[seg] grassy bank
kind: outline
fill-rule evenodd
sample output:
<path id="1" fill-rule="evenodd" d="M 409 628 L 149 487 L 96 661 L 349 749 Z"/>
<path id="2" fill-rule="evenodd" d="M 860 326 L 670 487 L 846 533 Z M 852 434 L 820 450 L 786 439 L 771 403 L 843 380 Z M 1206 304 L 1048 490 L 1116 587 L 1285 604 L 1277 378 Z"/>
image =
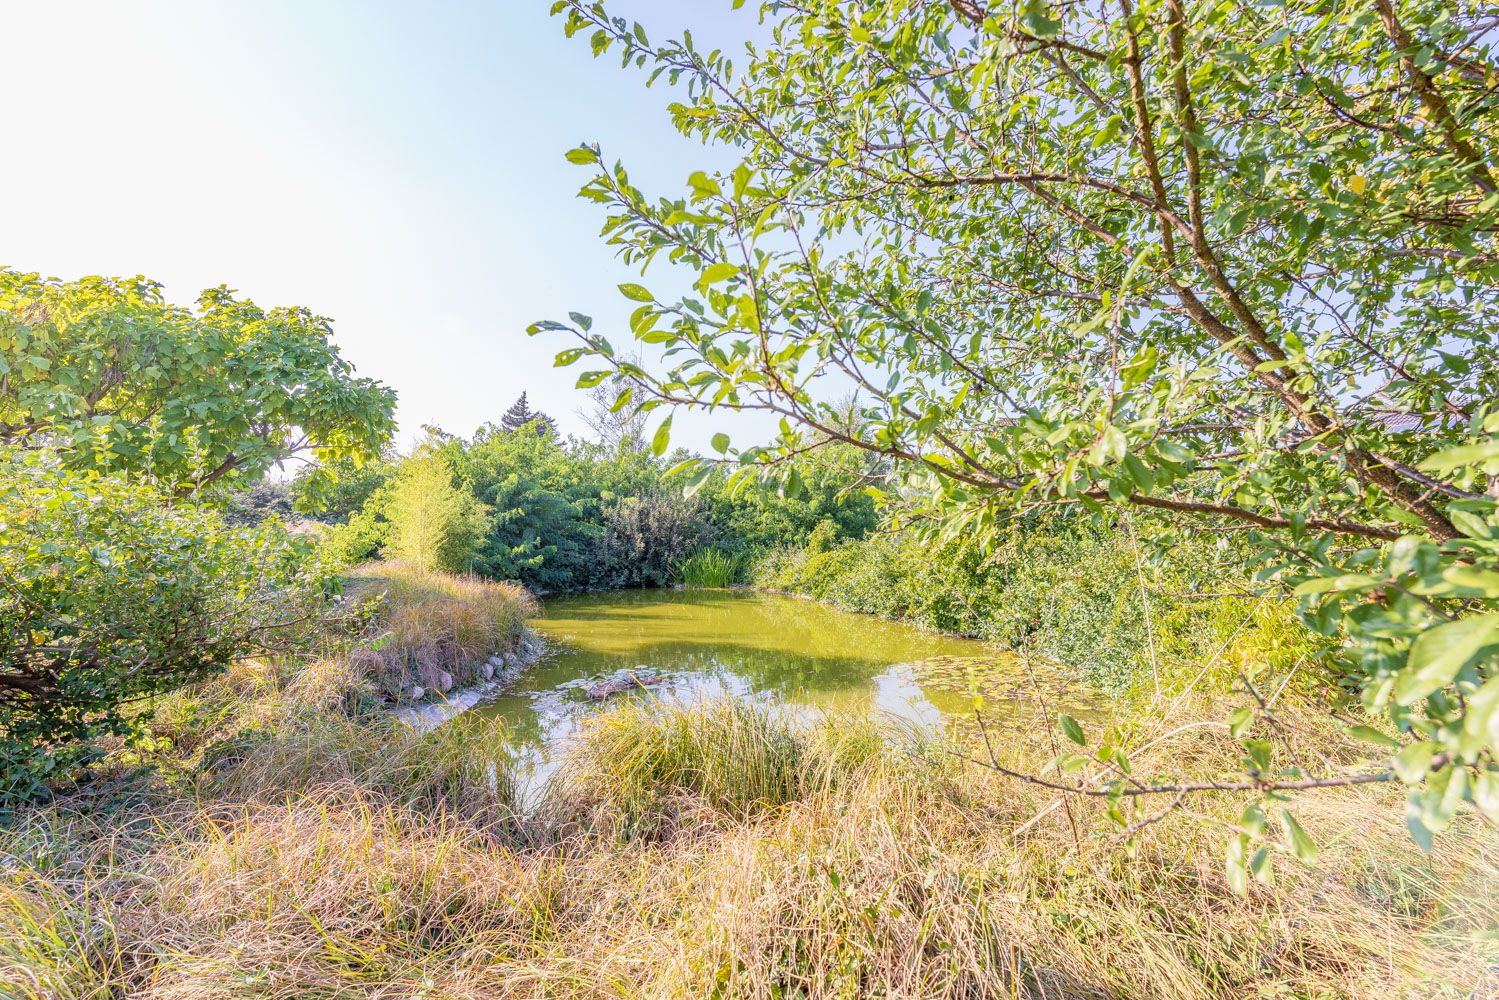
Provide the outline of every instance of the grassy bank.
<path id="1" fill-rule="evenodd" d="M 343 651 L 306 664 L 246 664 L 163 705 L 154 746 L 118 751 L 113 777 L 15 817 L 0 839 L 0 994 L 29 998 L 456 997 L 1425 997 L 1483 995 L 1499 922 L 1499 843 L 1468 814 L 1424 856 L 1404 833 L 1401 791 L 1380 785 L 1323 790 L 1297 807 L 1322 854 L 1314 869 L 1280 861 L 1275 882 L 1235 895 L 1222 875 L 1223 824 L 1237 822 L 1239 802 L 1205 799 L 1144 829 L 1133 846 L 1108 839 L 1090 804 L 1061 808 L 1046 790 L 1012 782 L 958 757 L 959 748 L 855 719 L 794 719 L 763 706 L 717 701 L 670 709 L 626 705 L 587 724 L 536 812 L 513 811 L 501 733 L 461 722 L 420 737 L 377 714 L 347 710 L 377 697 L 375 676 L 355 668 L 367 644 L 349 640 Z M 1233 768 L 1239 748 L 1219 726 L 1173 724 L 1212 716 L 1217 706 L 1180 704 L 1129 723 L 1136 772 L 1207 775 Z M 398 634 L 396 608 L 483 598 L 460 581 L 429 577 L 396 585 L 381 618 L 359 635 L 391 635 L 379 652 L 442 647 L 418 625 Z M 1350 761 L 1363 752 L 1313 716 L 1286 707 L 1269 738 L 1281 753 Z M 1035 770 L 1050 753 L 1040 732 L 994 731 L 995 753 L 1007 763 Z M 433 615 L 438 633 L 454 635 L 463 616 Z"/>
<path id="2" fill-rule="evenodd" d="M 767 550 L 751 569 L 758 586 L 811 597 L 834 606 L 1024 649 L 1065 665 L 1090 683 L 1115 694 L 1152 688 L 1160 676 L 1190 677 L 1210 658 L 1232 666 L 1242 662 L 1282 669 L 1315 652 L 1323 641 L 1296 623 L 1290 602 L 1248 597 L 1249 585 L 1228 583 L 1207 546 L 1195 546 L 1153 561 L 1124 526 L 1102 528 L 1082 522 L 1043 522 L 1018 528 L 1007 540 L 987 552 L 958 541 L 935 547 L 897 534 L 880 534 L 861 541 L 837 541 L 813 536 L 806 546 Z"/>

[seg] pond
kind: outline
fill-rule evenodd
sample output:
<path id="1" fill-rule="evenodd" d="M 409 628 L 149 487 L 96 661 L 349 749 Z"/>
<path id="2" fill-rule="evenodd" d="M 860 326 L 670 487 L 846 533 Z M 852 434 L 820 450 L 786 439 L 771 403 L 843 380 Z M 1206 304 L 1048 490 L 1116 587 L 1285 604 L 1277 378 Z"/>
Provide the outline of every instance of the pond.
<path id="1" fill-rule="evenodd" d="M 646 697 L 668 702 L 726 693 L 741 697 L 772 698 L 792 706 L 879 714 L 929 728 L 972 717 L 973 692 L 984 694 L 986 714 L 997 719 L 1033 713 L 1039 692 L 1050 706 L 1089 716 L 1095 700 L 1051 666 L 1036 663 L 1030 671 L 1012 654 L 992 644 L 935 633 L 786 596 L 743 590 L 637 590 L 563 597 L 545 601 L 544 615 L 530 624 L 547 641 L 548 653 L 502 693 L 475 711 L 505 723 L 522 788 L 535 788 L 553 769 L 555 752 L 584 717 L 626 697 Z"/>

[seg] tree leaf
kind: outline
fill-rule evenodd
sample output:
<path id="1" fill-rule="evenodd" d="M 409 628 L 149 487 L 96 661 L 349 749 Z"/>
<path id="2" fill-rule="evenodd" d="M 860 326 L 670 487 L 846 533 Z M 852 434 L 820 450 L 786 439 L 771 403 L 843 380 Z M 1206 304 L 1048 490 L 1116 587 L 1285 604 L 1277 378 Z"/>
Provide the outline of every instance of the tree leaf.
<path id="1" fill-rule="evenodd" d="M 737 276 L 741 270 L 739 266 L 728 262 L 720 262 L 712 265 L 703 271 L 700 281 L 705 285 L 711 285 Z"/>
<path id="2" fill-rule="evenodd" d="M 1351 736 L 1362 741 L 1397 750 L 1401 747 L 1401 742 L 1370 726 L 1361 724 L 1350 727 L 1348 731 Z"/>
<path id="3" fill-rule="evenodd" d="M 1254 717 L 1252 710 L 1247 707 L 1241 707 L 1230 715 L 1228 722 L 1230 733 L 1234 739 L 1238 739 L 1246 732 L 1253 721 Z"/>
<path id="4" fill-rule="evenodd" d="M 1063 714 L 1059 716 L 1059 723 L 1064 733 L 1071 741 L 1080 746 L 1086 745 L 1086 737 L 1081 725 L 1071 715 Z"/>
<path id="5" fill-rule="evenodd" d="M 668 447 L 670 436 L 670 429 L 673 417 L 669 414 L 658 427 L 653 436 L 651 447 L 652 453 L 657 456 L 663 455 Z"/>
<path id="6" fill-rule="evenodd" d="M 1415 784 L 1425 779 L 1430 769 L 1430 764 L 1436 750 L 1436 745 L 1427 739 L 1408 746 L 1395 756 L 1393 762 L 1396 775 L 1407 784 Z"/>
<path id="7" fill-rule="evenodd" d="M 1282 810 L 1280 818 L 1283 832 L 1286 838 L 1289 850 L 1304 864 L 1310 866 L 1315 864 L 1318 856 L 1318 849 L 1310 837 L 1299 824 L 1288 810 Z"/>
<path id="8" fill-rule="evenodd" d="M 1499 642 L 1499 613 L 1488 613 L 1464 618 L 1428 629 L 1421 633 L 1412 644 L 1405 668 L 1397 677 L 1394 689 L 1394 700 L 1401 706 L 1412 705 L 1450 683 L 1462 668 Z"/>
<path id="9" fill-rule="evenodd" d="M 1248 871 L 1246 861 L 1249 838 L 1243 834 L 1228 840 L 1225 861 L 1225 874 L 1230 887 L 1235 893 L 1242 895 L 1247 891 L 1248 881 Z"/>

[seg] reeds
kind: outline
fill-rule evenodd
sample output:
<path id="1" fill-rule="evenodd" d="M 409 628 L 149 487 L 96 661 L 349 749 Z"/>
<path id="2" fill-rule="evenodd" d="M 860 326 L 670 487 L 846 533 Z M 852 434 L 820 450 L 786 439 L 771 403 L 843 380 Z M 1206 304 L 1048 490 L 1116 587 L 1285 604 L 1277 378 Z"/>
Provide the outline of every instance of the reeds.
<path id="1" fill-rule="evenodd" d="M 681 583 L 690 588 L 726 588 L 739 581 L 743 575 L 744 565 L 742 558 L 713 547 L 698 550 L 675 566 L 675 575 Z"/>

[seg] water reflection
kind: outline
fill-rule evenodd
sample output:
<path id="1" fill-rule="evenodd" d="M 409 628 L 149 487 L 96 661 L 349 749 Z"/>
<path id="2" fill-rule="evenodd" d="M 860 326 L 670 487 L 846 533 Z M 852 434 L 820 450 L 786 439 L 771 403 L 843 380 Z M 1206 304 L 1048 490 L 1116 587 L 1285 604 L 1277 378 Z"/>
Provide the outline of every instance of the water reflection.
<path id="1" fill-rule="evenodd" d="M 551 651 L 503 694 L 480 710 L 505 722 L 522 785 L 536 787 L 554 769 L 553 750 L 575 731 L 579 720 L 619 697 L 646 696 L 669 702 L 722 693 L 743 697 L 764 697 L 811 708 L 885 714 L 928 728 L 969 712 L 973 690 L 981 691 L 998 712 L 1013 712 L 1024 702 L 1033 702 L 1030 677 L 1010 655 L 986 643 L 944 636 L 783 596 L 743 591 L 653 591 L 616 592 L 560 598 L 546 602 L 545 616 L 531 623 L 547 640 Z M 626 669 L 659 674 L 661 682 L 644 691 L 598 701 L 587 696 L 588 686 Z M 1045 694 L 1049 701 L 1079 701 L 1060 678 L 1048 671 Z"/>

